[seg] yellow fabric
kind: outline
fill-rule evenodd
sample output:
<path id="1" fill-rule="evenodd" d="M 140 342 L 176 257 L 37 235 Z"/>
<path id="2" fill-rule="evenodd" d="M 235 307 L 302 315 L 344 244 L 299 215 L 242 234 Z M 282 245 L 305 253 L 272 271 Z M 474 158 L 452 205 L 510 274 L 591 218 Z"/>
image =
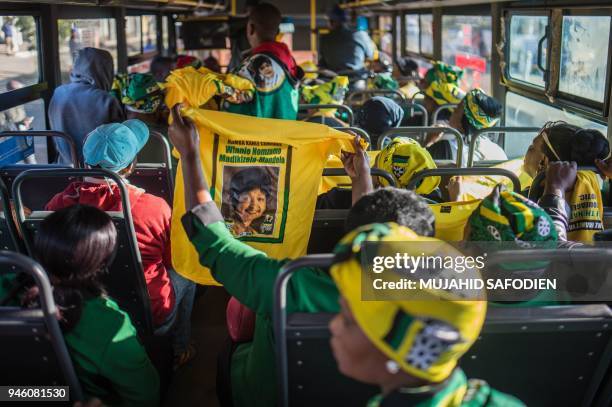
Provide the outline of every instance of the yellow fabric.
<path id="1" fill-rule="evenodd" d="M 456 257 L 462 254 L 451 246 L 437 239 L 417 236 L 412 230 L 393 223 L 383 225 L 369 225 L 351 232 L 341 241 L 340 245 L 350 245 L 353 256 L 339 256 L 348 259 L 332 266 L 330 272 L 342 296 L 347 302 L 357 323 L 368 338 L 377 348 L 409 374 L 430 381 L 437 382 L 446 379 L 455 368 L 459 359 L 470 347 L 478 337 L 484 321 L 486 310 L 486 301 L 460 301 L 462 297 L 451 291 L 423 289 L 405 292 L 400 300 L 362 301 L 363 291 L 372 279 L 379 277 L 370 270 L 362 269 L 361 258 L 362 242 L 388 242 L 383 246 L 378 246 L 375 254 L 369 250 L 374 250 L 373 245 L 368 246 L 369 257 L 375 255 L 387 255 L 389 244 L 402 241 L 401 250 L 409 255 L 418 256 L 438 255 Z M 420 364 L 418 351 L 425 352 L 432 335 L 426 328 L 434 329 L 441 325 L 446 326 L 447 332 L 458 333 L 457 342 L 448 345 L 438 340 L 439 352 L 427 356 L 427 363 Z M 457 275 L 454 270 L 444 276 L 450 279 Z M 382 291 L 379 295 L 384 298 L 393 294 Z M 343 254 L 342 248 L 337 247 L 335 251 Z M 390 227 L 388 232 L 380 229 Z M 417 354 L 411 353 L 414 348 Z"/>
<path id="2" fill-rule="evenodd" d="M 316 79 L 318 76 L 318 68 L 316 64 L 312 61 L 309 60 L 304 62 L 299 66 L 303 69 L 304 73 L 304 78 L 307 79 Z"/>
<path id="3" fill-rule="evenodd" d="M 456 84 L 447 82 L 439 81 L 432 81 L 429 85 L 425 90 L 425 94 L 433 99 L 438 105 L 449 104 L 456 104 L 460 103 L 465 96 L 465 92 Z"/>
<path id="4" fill-rule="evenodd" d="M 598 231 L 603 230 L 603 202 L 599 183 L 596 174 L 591 171 L 579 171 L 577 174 L 577 179 L 573 190 L 569 199 L 569 203 L 571 212 L 569 217 L 568 234 L 568 240 L 576 241 L 589 242 L 593 240 L 593 235 Z"/>
<path id="5" fill-rule="evenodd" d="M 378 154 L 373 167 L 381 169 L 390 173 L 395 179 L 398 187 L 405 188 L 414 175 L 422 170 L 438 168 L 435 163 L 429 152 L 413 139 L 399 137 L 394 139 Z M 416 189 L 417 194 L 429 194 L 437 188 L 440 182 L 440 177 L 426 177 Z M 385 187 L 389 184 L 382 178 L 381 182 Z"/>
<path id="6" fill-rule="evenodd" d="M 318 193 L 319 195 L 327 192 L 335 187 L 350 187 L 352 183 L 348 176 L 322 176 L 321 181 Z M 331 155 L 328 159 L 325 164 L 324 168 L 344 168 L 341 160 L 339 156 L 335 156 Z M 371 150 L 366 151 L 369 158 L 370 162 L 374 164 L 377 154 L 381 151 Z"/>
<path id="7" fill-rule="evenodd" d="M 258 168 L 266 173 L 271 180 L 270 198 L 266 202 L 266 211 L 256 219 L 260 224 L 240 237 L 243 241 L 275 258 L 298 257 L 305 254 L 309 238 L 316 200 L 316 195 L 325 161 L 330 154 L 338 155 L 342 150 L 353 152 L 353 136 L 319 124 L 273 119 L 266 119 L 193 108 L 183 109 L 183 114 L 195 121 L 200 137 L 200 155 L 213 198 L 219 207 L 230 229 L 239 226 L 235 216 L 238 212 L 232 206 L 232 181 L 238 172 L 250 167 Z M 173 266 L 182 275 L 201 284 L 217 285 L 210 272 L 199 264 L 198 256 L 182 228 L 180 219 L 186 211 L 184 199 L 182 170 L 179 166 L 176 178 L 171 233 Z"/>
<path id="8" fill-rule="evenodd" d="M 349 79 L 347 76 L 336 76 L 331 80 L 323 84 L 308 86 L 304 86 L 301 88 L 302 96 L 305 102 L 311 104 L 342 104 L 344 101 L 345 95 L 348 89 Z M 318 112 L 325 116 L 329 116 L 333 117 L 337 109 L 323 109 Z"/>
<path id="9" fill-rule="evenodd" d="M 454 202 L 435 204 L 429 205 L 434 214 L 435 220 L 435 238 L 447 241 L 463 241 L 465 227 L 471 214 L 480 204 L 481 200 L 473 200 L 469 201 Z"/>
<path id="10" fill-rule="evenodd" d="M 215 73 L 206 68 L 202 67 L 197 70 L 191 66 L 180 69 L 173 70 L 166 80 L 164 87 L 166 91 L 165 101 L 167 106 L 171 107 L 178 103 L 183 103 L 185 107 L 201 107 L 207 105 L 213 96 L 222 96 L 231 102 L 239 102 L 245 97 L 244 94 L 251 98 L 255 91 L 254 85 L 248 80 L 236 75 L 230 74 L 221 74 Z"/>
<path id="11" fill-rule="evenodd" d="M 482 199 L 489 195 L 495 185 L 502 184 L 508 188 L 508 190 L 513 190 L 513 186 L 511 180 L 506 177 L 500 176 L 462 176 L 462 193 L 459 197 L 458 201 L 467 201 L 477 199 Z M 532 178 L 523 170 L 523 158 L 519 158 L 511 160 L 492 166 L 492 168 L 500 168 L 508 170 L 517 175 L 520 182 L 521 190 L 528 188 L 532 182 Z"/>

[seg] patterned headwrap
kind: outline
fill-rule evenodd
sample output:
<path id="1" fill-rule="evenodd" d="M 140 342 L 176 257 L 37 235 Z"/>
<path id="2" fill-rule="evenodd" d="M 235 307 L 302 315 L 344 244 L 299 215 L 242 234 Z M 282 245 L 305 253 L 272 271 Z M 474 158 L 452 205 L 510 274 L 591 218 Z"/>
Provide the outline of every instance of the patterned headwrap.
<path id="1" fill-rule="evenodd" d="M 134 73 L 132 74 L 120 74 L 115 77 L 112 86 L 111 91 L 121 102 L 127 109 L 135 112 L 146 113 L 152 113 L 156 112 L 163 100 L 164 95 L 160 86 L 155 80 L 153 76 L 149 74 Z"/>
<path id="2" fill-rule="evenodd" d="M 418 236 L 411 230 L 393 223 L 368 225 L 357 229 L 347 235 L 335 248 L 336 262 L 329 270 L 342 296 L 347 302 L 357 323 L 372 344 L 404 371 L 413 376 L 432 382 L 439 382 L 446 379 L 456 367 L 459 359 L 471 346 L 479 335 L 486 314 L 486 301 L 467 301 L 452 291 L 437 291 L 424 288 L 415 293 L 407 291 L 405 299 L 398 300 L 362 301 L 362 282 L 368 277 L 363 275 L 372 271 L 362 269 L 361 258 L 364 242 L 368 242 L 368 253 L 375 248 L 378 256 L 386 245 L 373 246 L 370 242 L 400 243 L 403 251 L 413 251 L 412 255 L 430 255 L 442 255 L 461 256 L 459 252 L 440 240 Z M 452 270 L 448 278 L 458 275 Z"/>
<path id="3" fill-rule="evenodd" d="M 399 187 L 404 188 L 407 186 L 411 178 L 418 172 L 427 169 L 435 169 L 437 167 L 429 152 L 413 139 L 398 137 L 392 140 L 376 157 L 374 164 L 375 167 L 391 173 L 395 179 Z M 429 194 L 438 187 L 440 181 L 440 177 L 426 177 L 415 191 L 419 194 Z M 387 187 L 387 182 L 381 178 L 380 182 Z"/>
<path id="4" fill-rule="evenodd" d="M 496 101 L 487 95 L 482 89 L 477 88 L 468 92 L 464 100 L 464 114 L 470 125 L 477 129 L 489 128 L 495 125 L 499 120 L 499 112 L 494 116 L 486 113 L 483 108 L 485 103 L 489 103 L 489 101 L 493 101 L 496 105 L 500 105 Z"/>
<path id="5" fill-rule="evenodd" d="M 307 86 L 302 86 L 302 97 L 307 103 L 314 104 L 342 104 L 348 88 L 349 80 L 347 76 L 337 76 L 325 83 L 319 85 Z"/>
<path id="6" fill-rule="evenodd" d="M 425 79 L 428 84 L 430 84 L 433 82 L 443 82 L 458 85 L 459 80 L 463 77 L 464 71 L 460 68 L 456 66 L 446 64 L 440 61 L 436 61 L 430 69 L 426 72 Z"/>
<path id="7" fill-rule="evenodd" d="M 428 85 L 425 90 L 425 94 L 433 99 L 438 105 L 449 104 L 458 104 L 465 97 L 465 92 L 459 87 L 458 83 L 464 71 L 455 66 L 448 65 L 439 61 L 434 64 L 432 68 L 428 70 L 425 76 L 425 80 Z"/>
<path id="8" fill-rule="evenodd" d="M 468 240 L 475 241 L 502 241 L 515 242 L 521 247 L 526 247 L 529 243 L 524 242 L 556 242 L 558 238 L 552 219 L 543 209 L 533 202 L 516 193 L 503 190 L 503 186 L 500 184 L 495 186 L 491 194 L 484 199 L 472 214 L 468 221 L 470 227 Z"/>

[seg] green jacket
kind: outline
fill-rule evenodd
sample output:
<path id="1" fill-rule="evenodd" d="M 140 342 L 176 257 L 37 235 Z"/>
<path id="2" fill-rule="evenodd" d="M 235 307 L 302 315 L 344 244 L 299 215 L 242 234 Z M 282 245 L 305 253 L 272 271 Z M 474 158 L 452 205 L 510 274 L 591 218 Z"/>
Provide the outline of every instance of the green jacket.
<path id="1" fill-rule="evenodd" d="M 106 297 L 95 297 L 85 301 L 79 322 L 64 338 L 78 378 L 87 396 L 100 398 L 106 406 L 159 406 L 159 376 L 138 339 L 136 331 L 128 315 L 120 309 L 114 301 Z M 14 283 L 16 274 L 5 274 L 0 279 L 0 298 L 4 298 L 10 291 Z M 15 299 L 7 305 L 19 306 L 19 301 Z"/>
<path id="2" fill-rule="evenodd" d="M 198 252 L 201 264 L 211 269 L 213 277 L 224 286 L 227 291 L 239 301 L 256 313 L 255 332 L 251 343 L 240 345 L 232 356 L 231 379 L 234 407 L 251 406 L 274 406 L 276 399 L 276 379 L 272 313 L 274 296 L 273 292 L 274 282 L 281 268 L 288 260 L 277 260 L 269 258 L 263 253 L 234 238 L 228 230 L 215 203 L 211 202 L 193 209 L 184 216 L 182 221 L 188 236 Z M 339 312 L 337 288 L 328 274 L 318 269 L 303 269 L 296 272 L 289 282 L 287 292 L 287 313 L 302 312 Z"/>
<path id="3" fill-rule="evenodd" d="M 492 389 L 485 381 L 474 379 L 468 380 L 461 369 L 457 368 L 449 378 L 438 385 L 426 386 L 419 388 L 399 389 L 385 396 L 379 395 L 369 401 L 367 407 L 486 407 L 521 407 L 526 405 L 514 397 Z"/>

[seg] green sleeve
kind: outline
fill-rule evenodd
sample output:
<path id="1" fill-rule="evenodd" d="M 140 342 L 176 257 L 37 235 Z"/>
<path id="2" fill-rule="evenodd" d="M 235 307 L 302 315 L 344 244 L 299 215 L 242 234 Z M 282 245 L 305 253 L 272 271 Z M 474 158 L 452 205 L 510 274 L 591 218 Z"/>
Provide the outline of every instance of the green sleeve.
<path id="1" fill-rule="evenodd" d="M 277 260 L 269 258 L 266 254 L 249 246 L 233 237 L 225 225 L 214 203 L 210 203 L 195 208 L 183 217 L 183 224 L 189 237 L 199 254 L 200 264 L 211 269 L 214 279 L 224 285 L 225 289 L 241 303 L 257 313 L 271 315 L 273 307 L 274 289 L 275 280 L 281 268 L 289 260 Z M 322 289 L 322 284 L 326 287 L 332 286 L 332 292 L 336 292 L 332 280 L 321 271 L 301 270 L 290 280 L 287 292 L 287 311 L 308 311 L 320 308 L 316 299 L 310 294 Z M 337 308 L 337 296 L 332 297 L 333 308 Z"/>
<path id="2" fill-rule="evenodd" d="M 113 389 L 121 398 L 123 406 L 159 406 L 160 387 L 158 374 L 156 369 L 152 364 L 143 347 L 138 340 L 136 331 L 127 315 L 125 315 L 122 325 L 107 346 L 102 357 L 101 372 L 112 384 Z"/>

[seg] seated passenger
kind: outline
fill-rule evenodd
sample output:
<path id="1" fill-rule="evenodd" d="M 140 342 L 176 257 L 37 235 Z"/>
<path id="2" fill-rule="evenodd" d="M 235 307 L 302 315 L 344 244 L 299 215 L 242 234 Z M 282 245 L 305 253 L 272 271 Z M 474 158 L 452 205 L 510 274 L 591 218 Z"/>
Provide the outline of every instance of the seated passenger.
<path id="1" fill-rule="evenodd" d="M 156 334 L 172 333 L 175 356 L 178 362 L 185 361 L 193 356 L 194 350 L 189 346 L 190 324 L 190 316 L 195 293 L 195 284 L 182 277 L 171 268 L 170 232 L 171 210 L 166 201 L 127 183 L 132 217 L 151 304 Z M 149 134 L 147 126 L 139 120 L 128 120 L 122 124 L 118 123 L 100 126 L 88 135 L 83 150 L 85 163 L 93 168 L 102 168 L 116 173 L 126 180 L 135 169 L 135 160 L 138 153 L 147 142 Z M 78 181 L 71 184 L 62 192 L 53 197 L 44 209 L 53 211 L 76 204 L 84 204 L 94 206 L 105 211 L 121 211 L 121 195 L 117 185 L 104 179 L 94 178 L 85 178 L 82 182 Z"/>
<path id="2" fill-rule="evenodd" d="M 175 66 L 174 70 L 175 69 L 181 69 L 190 66 L 194 67 L 196 69 L 200 68 L 202 65 L 201 61 L 196 57 L 189 55 L 178 55 L 176 59 Z"/>
<path id="3" fill-rule="evenodd" d="M 209 194 L 199 156 L 199 137 L 192 121 L 180 116 L 178 104 L 172 109 L 173 121 L 169 133 L 174 145 L 180 153 L 185 186 L 185 204 L 189 211 L 183 218 L 183 225 L 191 241 L 198 252 L 201 264 L 210 268 L 213 276 L 233 297 L 257 314 L 253 342 L 239 344 L 232 356 L 231 371 L 232 400 L 234 406 L 270 406 L 275 404 L 276 388 L 272 318 L 273 288 L 276 277 L 288 259 L 282 260 L 269 258 L 263 253 L 234 238 L 228 229 L 219 210 Z M 425 202 L 413 192 L 392 188 L 384 188 L 364 196 L 352 207 L 346 220 L 346 229 L 350 230 L 367 223 L 392 221 L 410 228 L 417 234 L 429 236 L 433 235 L 433 214 Z M 287 306 L 288 312 L 338 312 L 337 290 L 328 273 L 318 269 L 299 271 L 289 283 Z"/>
<path id="4" fill-rule="evenodd" d="M 553 122 L 545 125 L 538 136 L 534 138 L 524 158 L 523 168 L 527 174 L 534 178 L 539 174 L 545 171 L 548 178 L 548 169 L 554 161 L 574 163 L 573 171 L 568 175 L 572 177 L 569 185 L 565 184 L 563 191 L 558 188 L 552 189 L 545 179 L 541 185 L 532 185 L 526 193 L 530 199 L 554 208 L 560 219 L 564 219 L 565 229 L 568 234 L 567 238 L 571 240 L 584 241 L 590 240 L 595 232 L 603 229 L 603 205 L 600 188 L 600 181 L 594 173 L 590 171 L 575 173 L 576 166 L 590 166 L 597 165 L 605 168 L 601 160 L 609 159 L 610 151 L 609 143 L 605 136 L 595 129 L 584 129 L 562 122 Z M 584 207 L 597 208 L 598 216 L 591 216 L 583 211 L 570 211 L 571 207 Z M 564 235 L 560 233 L 564 241 Z M 566 163 L 565 168 L 570 165 Z"/>
<path id="5" fill-rule="evenodd" d="M 453 296 L 452 291 L 445 293 L 448 297 L 442 299 L 439 293 L 423 290 L 418 295 L 425 300 L 375 301 L 363 301 L 361 287 L 363 269 L 357 259 L 362 258 L 353 248 L 361 246 L 354 242 L 371 241 L 383 237 L 389 241 L 410 241 L 412 231 L 390 224 L 367 227 L 346 237 L 334 251 L 345 261 L 335 263 L 330 269 L 330 273 L 340 292 L 340 311 L 330 323 L 331 338 L 330 343 L 340 372 L 356 380 L 381 387 L 381 394 L 368 401 L 368 407 L 441 406 L 475 406 L 506 407 L 525 406 L 519 399 L 495 390 L 483 380 L 469 379 L 457 365 L 458 361 L 469 349 L 478 337 L 485 318 L 486 301 L 456 301 L 463 297 Z"/>
<path id="6" fill-rule="evenodd" d="M 473 89 L 465 96 L 460 104 L 454 110 L 449 119 L 449 126 L 459 131 L 464 136 L 464 140 L 471 140 L 470 136 L 476 131 L 492 127 L 499 121 L 503 105 L 480 89 Z M 435 159 L 456 159 L 458 150 L 457 138 L 446 136 L 442 133 L 428 135 L 425 145 L 430 151 Z M 491 160 L 507 160 L 507 156 L 502 148 L 485 135 L 480 135 L 475 142 L 474 161 Z M 448 140 L 448 148 L 444 152 L 433 146 L 441 140 Z M 463 150 L 463 163 L 467 163 L 469 147 L 465 144 Z"/>
<path id="7" fill-rule="evenodd" d="M 50 129 L 65 133 L 75 141 L 78 156 L 82 160 L 82 150 L 85 137 L 92 131 L 100 125 L 124 120 L 125 116 L 119 101 L 110 94 L 114 71 L 112 57 L 108 51 L 92 48 L 85 48 L 80 50 L 70 77 L 72 82 L 59 86 L 55 90 L 49 106 Z M 69 144 L 62 139 L 53 138 L 59 154 L 58 163 L 67 164 L 72 163 Z"/>
<path id="8" fill-rule="evenodd" d="M 359 143 L 355 142 L 356 154 L 343 154 L 341 158 L 345 169 L 353 184 L 351 189 L 336 187 L 325 193 L 318 196 L 316 209 L 347 209 L 363 195 L 369 193 L 373 188 L 388 186 L 388 182 L 382 177 L 372 176 L 370 182 L 370 165 L 367 156 Z M 376 157 L 373 167 L 386 171 L 393 177 L 398 188 L 405 189 L 414 175 L 423 170 L 437 168 L 428 151 L 419 145 L 415 140 L 398 137 L 386 146 Z M 438 188 L 440 177 L 426 177 L 419 185 L 415 191 L 426 198 L 437 202 L 442 200 L 441 194 Z"/>
<path id="9" fill-rule="evenodd" d="M 87 397 L 96 397 L 101 399 L 105 405 L 122 406 L 155 406 L 159 404 L 159 377 L 140 342 L 128 315 L 110 298 L 105 295 L 100 279 L 114 256 L 117 243 L 117 232 L 111 218 L 105 213 L 93 207 L 82 205 L 74 205 L 50 214 L 41 224 L 35 238 L 36 257 L 52 281 L 54 298 L 59 310 L 58 318 L 78 378 Z M 28 291 L 23 299 L 24 306 L 34 306 L 38 299 L 38 289 L 34 287 Z"/>
<path id="10" fill-rule="evenodd" d="M 379 148 L 384 147 L 379 145 L 379 137 L 389 129 L 397 127 L 401 124 L 404 112 L 400 105 L 391 99 L 386 97 L 379 96 L 375 96 L 366 101 L 357 111 L 355 119 L 357 126 L 365 130 L 371 138 L 371 143 L 373 147 L 379 146 Z"/>
<path id="11" fill-rule="evenodd" d="M 440 106 L 447 104 L 459 104 L 465 96 L 466 92 L 459 87 L 459 81 L 463 75 L 464 71 L 458 67 L 446 64 L 438 60 L 426 73 L 424 78 L 421 80 L 420 85 L 425 95 L 423 101 L 423 105 L 432 119 L 435 112 Z M 450 117 L 452 110 L 446 109 L 440 112 L 437 119 L 446 123 Z"/>
<path id="12" fill-rule="evenodd" d="M 299 98 L 298 85 L 303 76 L 303 71 L 297 64 L 286 44 L 275 41 L 281 21 L 281 13 L 276 7 L 268 3 L 260 3 L 250 9 L 246 32 L 251 49 L 249 55 L 233 73 L 237 74 L 253 82 L 257 91 L 254 99 L 248 103 L 238 104 L 226 103 L 225 107 L 230 112 L 259 117 L 296 120 Z"/>
<path id="13" fill-rule="evenodd" d="M 152 61 L 150 67 L 150 73 L 154 78 L 158 82 L 164 82 L 167 77 L 174 68 L 174 62 L 173 58 L 157 55 Z"/>
<path id="14" fill-rule="evenodd" d="M 348 77 L 344 76 L 336 76 L 335 78 L 325 83 L 301 87 L 301 96 L 305 104 L 343 104 L 346 93 L 348 89 Z M 349 119 L 339 116 L 344 112 L 334 109 L 309 109 L 308 116 L 305 121 L 317 123 L 323 123 L 332 127 L 346 127 L 347 125 L 342 119 L 346 120 Z"/>
<path id="15" fill-rule="evenodd" d="M 167 109 L 165 108 L 163 91 L 153 76 L 149 74 L 134 73 L 126 75 L 118 75 L 113 84 L 113 91 L 125 108 L 127 119 L 137 119 L 145 123 L 148 127 L 150 131 L 154 131 L 159 133 L 167 139 Z M 145 146 L 139 155 L 139 162 L 154 163 L 159 162 L 161 153 L 157 151 L 153 151 Z M 177 164 L 178 160 L 172 163 Z M 153 144 L 154 148 L 158 145 Z"/>

